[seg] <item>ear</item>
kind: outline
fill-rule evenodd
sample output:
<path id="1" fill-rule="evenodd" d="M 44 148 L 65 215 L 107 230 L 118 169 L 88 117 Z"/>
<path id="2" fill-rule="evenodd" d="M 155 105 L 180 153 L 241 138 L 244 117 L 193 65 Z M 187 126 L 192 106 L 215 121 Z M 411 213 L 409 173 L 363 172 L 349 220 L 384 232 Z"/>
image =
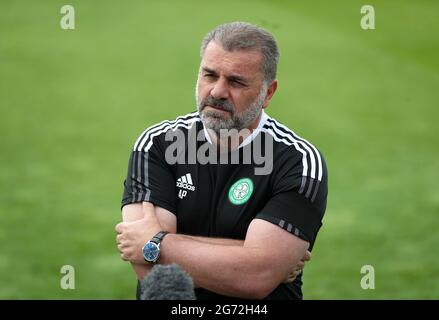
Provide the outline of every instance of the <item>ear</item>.
<path id="1" fill-rule="evenodd" d="M 278 83 L 278 82 L 279 81 L 275 80 L 271 82 L 267 89 L 267 93 L 262 107 L 264 109 L 269 106 L 270 101 L 277 89 Z"/>

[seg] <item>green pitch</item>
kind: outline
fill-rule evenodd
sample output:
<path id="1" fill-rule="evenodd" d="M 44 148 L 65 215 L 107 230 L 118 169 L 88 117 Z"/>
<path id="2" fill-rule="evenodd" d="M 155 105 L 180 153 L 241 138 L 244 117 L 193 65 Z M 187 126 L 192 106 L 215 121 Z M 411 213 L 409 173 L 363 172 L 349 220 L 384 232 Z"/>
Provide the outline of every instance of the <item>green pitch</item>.
<path id="1" fill-rule="evenodd" d="M 60 26 L 62 1 L 23 1 L 1 0 L 0 8 L 0 299 L 134 299 L 135 280 L 130 266 L 120 260 L 115 245 L 114 225 L 120 220 L 120 201 L 130 148 L 139 134 L 150 124 L 195 110 L 194 89 L 199 61 L 199 45 L 205 33 L 220 23 L 239 20 L 255 23 L 270 30 L 278 40 L 281 51 L 278 91 L 267 112 L 319 147 L 328 162 L 330 191 L 327 213 L 310 262 L 305 268 L 303 296 L 307 299 L 439 299 L 438 227 L 439 195 L 438 101 L 439 97 L 439 30 L 437 1 L 367 1 L 375 10 L 375 30 L 362 30 L 360 9 L 365 3 L 355 0 L 331 2 L 327 1 L 223 1 L 212 4 L 206 1 L 68 1 L 76 10 L 76 30 L 62 30 Z M 360 286 L 362 265 L 372 265 L 375 269 L 375 290 L 363 290 Z M 62 265 L 75 267 L 75 290 L 61 290 L 60 285 Z"/>

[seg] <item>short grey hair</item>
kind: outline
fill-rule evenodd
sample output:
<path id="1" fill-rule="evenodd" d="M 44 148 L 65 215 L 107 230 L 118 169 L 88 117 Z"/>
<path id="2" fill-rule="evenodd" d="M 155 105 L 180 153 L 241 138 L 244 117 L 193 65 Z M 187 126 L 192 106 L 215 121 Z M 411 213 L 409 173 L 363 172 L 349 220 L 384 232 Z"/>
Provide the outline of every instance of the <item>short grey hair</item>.
<path id="1" fill-rule="evenodd" d="M 277 44 L 273 36 L 265 30 L 255 25 L 244 22 L 233 22 L 220 25 L 208 33 L 203 39 L 201 47 L 201 58 L 203 58 L 205 50 L 209 43 L 213 41 L 221 45 L 226 51 L 243 50 L 256 50 L 261 52 L 262 54 L 261 70 L 264 76 L 265 81 L 269 83 L 276 79 L 277 64 L 279 59 L 279 52 Z"/>

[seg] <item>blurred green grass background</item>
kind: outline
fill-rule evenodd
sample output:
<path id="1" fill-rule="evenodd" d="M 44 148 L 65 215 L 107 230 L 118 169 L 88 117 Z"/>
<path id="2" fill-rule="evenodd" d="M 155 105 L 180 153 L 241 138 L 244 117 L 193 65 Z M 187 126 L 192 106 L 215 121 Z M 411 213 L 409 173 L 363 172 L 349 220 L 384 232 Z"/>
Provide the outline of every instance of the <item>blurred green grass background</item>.
<path id="1" fill-rule="evenodd" d="M 266 28 L 277 38 L 282 53 L 278 74 L 280 86 L 267 112 L 317 145 L 326 157 L 330 175 L 329 206 L 313 254 L 313 260 L 305 266 L 304 299 L 439 299 L 438 227 L 439 201 L 438 171 L 439 30 L 437 1 L 315 1 L 223 1 L 214 3 L 198 0 L 184 1 L 23 1 L 1 0 L 0 7 L 0 299 L 134 299 L 135 281 L 130 266 L 120 260 L 115 245 L 114 225 L 120 221 L 120 200 L 130 149 L 140 132 L 153 123 L 192 111 L 195 107 L 194 90 L 199 59 L 199 47 L 202 37 L 217 24 L 239 20 L 251 22 Z M 68 32 L 60 28 L 60 7 L 66 4 L 74 5 L 76 12 L 76 29 Z M 360 28 L 360 7 L 365 4 L 373 5 L 376 12 L 376 30 L 365 31 Z M 75 266 L 76 290 L 60 289 L 61 265 Z M 361 290 L 361 266 L 375 266 L 375 290 Z"/>

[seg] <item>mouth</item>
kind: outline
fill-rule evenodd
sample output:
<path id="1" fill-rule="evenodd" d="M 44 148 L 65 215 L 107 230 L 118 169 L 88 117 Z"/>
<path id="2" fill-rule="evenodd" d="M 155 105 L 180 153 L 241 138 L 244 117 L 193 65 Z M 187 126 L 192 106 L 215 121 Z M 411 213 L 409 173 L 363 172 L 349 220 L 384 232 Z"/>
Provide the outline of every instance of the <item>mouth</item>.
<path id="1" fill-rule="evenodd" d="M 208 105 L 206 105 L 205 108 L 209 108 L 214 110 L 217 111 L 223 112 L 226 113 L 230 113 L 230 111 L 224 109 L 219 107 Z"/>

